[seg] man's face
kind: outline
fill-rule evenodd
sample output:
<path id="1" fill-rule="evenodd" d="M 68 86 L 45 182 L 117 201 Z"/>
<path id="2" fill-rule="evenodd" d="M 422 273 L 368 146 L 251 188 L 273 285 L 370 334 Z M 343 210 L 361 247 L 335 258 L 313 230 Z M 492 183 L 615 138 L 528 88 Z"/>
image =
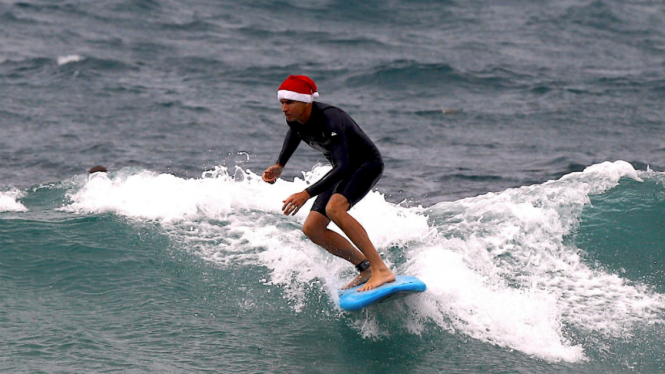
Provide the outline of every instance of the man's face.
<path id="1" fill-rule="evenodd" d="M 297 121 L 301 123 L 305 123 L 309 117 L 310 111 L 308 110 L 311 106 L 311 103 L 307 103 L 291 100 L 285 99 L 281 99 L 282 110 L 288 122 Z"/>

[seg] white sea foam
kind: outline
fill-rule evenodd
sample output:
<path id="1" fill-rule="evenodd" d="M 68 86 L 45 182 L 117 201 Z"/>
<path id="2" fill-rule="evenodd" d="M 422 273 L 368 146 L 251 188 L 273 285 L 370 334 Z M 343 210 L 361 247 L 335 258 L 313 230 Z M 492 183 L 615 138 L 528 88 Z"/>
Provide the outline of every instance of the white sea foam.
<path id="1" fill-rule="evenodd" d="M 601 193 L 617 185 L 622 177 L 640 179 L 629 163 L 619 162 L 595 165 L 579 173 L 573 173 L 556 181 L 436 205 L 428 209 L 404 207 L 386 202 L 380 193 L 372 192 L 350 212 L 365 226 L 370 237 L 396 272 L 420 276 L 429 286 L 425 294 L 394 303 L 407 312 L 398 316 L 411 332 L 420 333 L 433 321 L 441 329 L 550 360 L 580 361 L 584 359 L 584 347 L 567 339 L 566 328 L 619 336 L 634 323 L 650 323 L 657 320 L 665 304 L 661 295 L 651 293 L 643 287 L 586 265 L 579 250 L 565 243 L 564 238 L 574 228 L 583 207 L 589 203 L 589 195 Z M 170 175 L 147 172 L 121 172 L 111 177 L 105 173 L 92 175 L 82 187 L 70 195 L 71 203 L 63 209 L 81 213 L 111 212 L 136 219 L 159 221 L 176 239 L 184 241 L 203 257 L 220 265 L 244 263 L 265 266 L 271 273 L 265 283 L 279 286 L 297 312 L 307 305 L 309 285 L 320 282 L 332 301 L 336 301 L 336 290 L 353 275 L 350 266 L 344 261 L 328 254 L 307 240 L 300 230 L 309 209 L 311 201 L 294 217 L 281 215 L 282 200 L 291 194 L 300 191 L 330 169 L 318 167 L 293 181 L 278 180 L 274 185 L 264 184 L 259 175 L 240 169 L 230 172 L 223 167 L 206 173 L 199 179 L 183 179 Z M 389 333 L 371 309 L 367 313 L 359 314 L 354 325 L 366 336 L 379 336 Z M 390 249 L 399 247 L 402 259 Z"/>
<path id="2" fill-rule="evenodd" d="M 439 236 L 413 254 L 412 267 L 429 286 L 432 300 L 419 309 L 424 316 L 452 329 L 463 332 L 476 338 L 553 360 L 577 361 L 584 358 L 582 347 L 573 345 L 565 338 L 562 329 L 564 324 L 584 331 L 621 336 L 630 324 L 658 320 L 664 304 L 663 296 L 649 293 L 639 285 L 630 284 L 616 275 L 592 269 L 582 260 L 579 249 L 564 244 L 564 237 L 571 232 L 584 205 L 588 203 L 590 194 L 598 194 L 617 185 L 622 176 L 641 181 L 629 163 L 619 162 L 595 165 L 580 173 L 573 173 L 557 181 L 432 206 L 430 217 Z"/>
<path id="3" fill-rule="evenodd" d="M 60 65 L 64 65 L 69 63 L 78 62 L 82 61 L 83 58 L 79 55 L 68 55 L 66 56 L 59 56 L 57 59 L 57 64 Z"/>
<path id="4" fill-rule="evenodd" d="M 23 212 L 29 210 L 22 204 L 17 200 L 25 195 L 17 189 L 13 188 L 7 191 L 0 191 L 0 212 Z"/>

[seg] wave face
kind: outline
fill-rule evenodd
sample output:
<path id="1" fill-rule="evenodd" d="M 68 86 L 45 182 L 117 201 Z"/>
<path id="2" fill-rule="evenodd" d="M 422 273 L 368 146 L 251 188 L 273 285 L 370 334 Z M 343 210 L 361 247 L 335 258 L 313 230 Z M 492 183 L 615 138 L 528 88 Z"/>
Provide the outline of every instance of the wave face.
<path id="1" fill-rule="evenodd" d="M 340 311 L 336 291 L 353 276 L 353 267 L 306 240 L 300 229 L 308 207 L 291 218 L 281 214 L 281 199 L 320 178 L 329 168 L 321 166 L 293 181 L 281 180 L 270 186 L 249 170 L 218 168 L 192 180 L 133 168 L 78 177 L 62 183 L 38 186 L 17 196 L 15 202 L 25 208 L 6 211 L 2 221 L 3 276 L 7 281 L 10 306 L 40 316 L 30 340 L 36 352 L 46 353 L 70 345 L 125 366 L 134 364 L 118 357 L 128 352 L 115 344 L 115 339 L 139 348 L 137 361 L 153 349 L 150 339 L 167 352 L 176 339 L 202 339 L 213 347 L 215 336 L 247 334 L 271 346 L 274 354 L 287 354 L 290 345 L 278 342 L 288 338 L 301 345 L 311 338 L 301 329 L 312 328 L 311 334 L 329 336 L 333 330 L 358 344 L 377 345 L 404 354 L 421 351 L 424 345 L 445 351 L 451 343 L 471 355 L 479 349 L 501 362 L 508 356 L 533 363 L 539 372 L 577 368 L 581 365 L 620 368 L 629 360 L 638 369 L 658 364 L 665 307 L 661 235 L 664 173 L 638 171 L 623 161 L 601 163 L 549 182 L 423 207 L 411 207 L 387 202 L 384 195 L 374 190 L 350 212 L 362 223 L 389 266 L 397 273 L 416 275 L 429 285 L 426 293 L 369 308 L 357 314 Z M 18 354 L 18 330 L 25 317 L 6 317 L 8 338 Z M 66 330 L 92 314 L 93 319 L 69 333 L 67 342 L 53 343 Z M 458 363 L 437 358 L 426 361 L 444 370 Z M 212 327 L 211 333 L 190 332 L 200 324 Z M 239 355 L 254 360 L 262 347 Z M 302 354 L 283 364 L 286 369 L 303 358 Z M 338 342 L 324 348 L 341 354 Z M 305 334 L 301 336 L 284 331 L 287 326 Z M 240 314 L 250 319 L 244 324 L 234 320 Z M 290 320 L 284 327 L 272 326 L 277 321 Z M 20 233 L 27 236 L 7 247 Z M 649 217 L 643 224 L 632 217 Z M 196 355 L 192 347 L 183 354 Z"/>

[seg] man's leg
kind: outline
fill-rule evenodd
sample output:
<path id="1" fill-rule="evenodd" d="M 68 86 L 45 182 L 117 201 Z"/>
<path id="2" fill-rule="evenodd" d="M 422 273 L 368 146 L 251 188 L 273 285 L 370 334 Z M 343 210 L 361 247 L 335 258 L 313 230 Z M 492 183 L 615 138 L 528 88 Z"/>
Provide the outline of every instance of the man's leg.
<path id="1" fill-rule="evenodd" d="M 337 193 L 332 195 L 326 207 L 326 213 L 335 224 L 348 236 L 351 241 L 364 255 L 370 263 L 371 276 L 365 285 L 358 290 L 363 291 L 373 289 L 387 283 L 395 281 L 395 277 L 382 260 L 361 224 L 350 215 L 347 212 L 351 204 L 344 195 Z"/>
<path id="2" fill-rule="evenodd" d="M 317 211 L 311 211 L 308 216 L 303 226 L 303 231 L 308 238 L 316 244 L 322 247 L 332 254 L 348 261 L 355 265 L 360 263 L 365 260 L 365 256 L 357 249 L 345 238 L 337 233 L 327 228 L 331 220 Z M 343 288 L 348 288 L 357 286 L 368 280 L 371 275 L 371 267 L 363 271 L 356 279 Z"/>

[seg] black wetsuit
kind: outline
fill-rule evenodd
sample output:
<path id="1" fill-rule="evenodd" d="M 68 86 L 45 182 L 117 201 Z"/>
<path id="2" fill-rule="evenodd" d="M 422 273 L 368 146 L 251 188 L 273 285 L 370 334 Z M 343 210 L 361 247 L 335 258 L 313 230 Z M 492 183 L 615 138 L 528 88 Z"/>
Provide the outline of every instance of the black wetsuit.
<path id="1" fill-rule="evenodd" d="M 337 107 L 315 101 L 312 106 L 312 112 L 307 122 L 303 124 L 296 121 L 291 122 L 287 121 L 289 128 L 277 162 L 284 167 L 302 140 L 316 150 L 321 151 L 333 167 L 324 177 L 310 186 L 305 190 L 312 196 L 319 196 L 311 209 L 325 215 L 325 207 L 331 196 L 335 193 L 340 193 L 345 196 L 352 206 L 365 196 L 377 182 L 383 171 L 383 162 L 380 152 L 374 144 L 349 115 Z"/>

